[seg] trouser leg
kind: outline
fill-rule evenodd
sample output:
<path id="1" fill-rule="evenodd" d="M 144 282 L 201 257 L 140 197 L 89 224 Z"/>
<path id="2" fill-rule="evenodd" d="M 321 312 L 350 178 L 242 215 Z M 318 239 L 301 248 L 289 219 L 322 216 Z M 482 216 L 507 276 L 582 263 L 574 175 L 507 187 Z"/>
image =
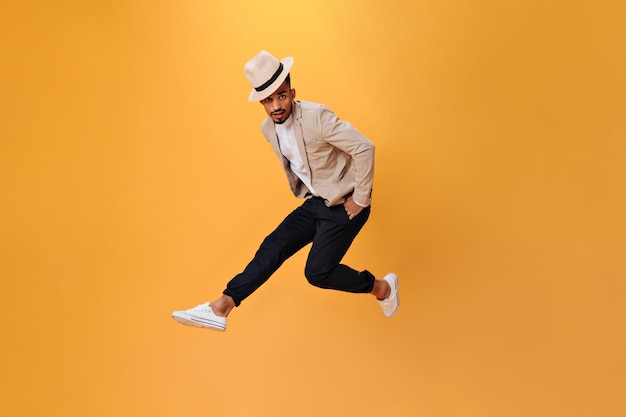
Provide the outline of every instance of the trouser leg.
<path id="1" fill-rule="evenodd" d="M 266 237 L 260 246 L 254 257 L 242 272 L 234 277 L 228 284 L 224 294 L 228 295 L 233 298 L 235 305 L 239 306 L 241 302 L 267 281 L 272 274 L 281 266 L 283 262 L 303 247 L 312 241 L 315 231 L 315 219 L 308 209 L 309 200 L 288 215 L 275 230 Z"/>
<path id="2" fill-rule="evenodd" d="M 370 212 L 370 207 L 364 208 L 357 216 L 350 220 L 342 205 L 327 207 L 320 198 L 313 202 L 316 218 L 316 229 L 311 250 L 308 257 L 305 269 L 305 276 L 310 283 L 318 287 L 356 293 L 370 293 L 373 287 L 375 278 L 368 270 L 359 271 L 340 263 L 353 241 L 368 219 Z"/>

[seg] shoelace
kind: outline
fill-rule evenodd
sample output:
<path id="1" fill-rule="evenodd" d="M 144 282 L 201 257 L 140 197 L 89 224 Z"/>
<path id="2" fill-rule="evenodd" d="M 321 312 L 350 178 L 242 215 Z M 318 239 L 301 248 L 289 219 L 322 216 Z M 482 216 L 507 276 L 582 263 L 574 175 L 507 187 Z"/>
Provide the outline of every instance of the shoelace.
<path id="1" fill-rule="evenodd" d="M 203 312 L 207 312 L 210 310 L 210 306 L 209 303 L 204 303 L 197 306 L 189 311 L 201 313 Z"/>

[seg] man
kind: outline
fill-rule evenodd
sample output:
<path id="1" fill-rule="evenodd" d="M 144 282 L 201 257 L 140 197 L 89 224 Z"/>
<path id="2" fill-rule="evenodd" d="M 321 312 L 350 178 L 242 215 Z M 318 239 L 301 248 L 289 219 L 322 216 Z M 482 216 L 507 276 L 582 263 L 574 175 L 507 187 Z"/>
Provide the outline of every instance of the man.
<path id="1" fill-rule="evenodd" d="M 262 131 L 281 162 L 291 189 L 296 197 L 305 198 L 304 203 L 289 214 L 277 228 L 265 238 L 254 257 L 242 272 L 229 281 L 221 297 L 188 310 L 173 312 L 172 318 L 185 325 L 222 331 L 226 330 L 226 319 L 230 312 L 258 288 L 291 256 L 308 244 L 313 243 L 305 267 L 305 277 L 313 286 L 355 293 L 370 293 L 377 298 L 385 316 L 392 317 L 399 307 L 398 280 L 396 274 L 390 273 L 378 280 L 367 269 L 360 272 L 340 263 L 352 242 L 369 217 L 374 167 L 374 145 L 348 122 L 339 120 L 333 112 L 323 105 L 296 100 L 296 91 L 291 86 L 290 71 L 294 61 L 290 56 L 280 61 L 266 51 L 261 51 L 244 66 L 244 73 L 253 88 L 249 96 L 249 102 L 260 101 L 268 116 L 263 122 Z"/>

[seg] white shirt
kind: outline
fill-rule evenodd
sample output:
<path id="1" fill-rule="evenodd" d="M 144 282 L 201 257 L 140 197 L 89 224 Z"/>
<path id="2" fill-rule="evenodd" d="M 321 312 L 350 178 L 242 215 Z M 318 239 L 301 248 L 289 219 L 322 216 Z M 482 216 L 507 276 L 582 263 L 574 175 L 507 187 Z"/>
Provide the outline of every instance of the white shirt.
<path id="1" fill-rule="evenodd" d="M 291 169 L 305 185 L 314 196 L 319 196 L 312 186 L 311 181 L 307 173 L 304 161 L 297 147 L 296 139 L 292 115 L 282 124 L 275 124 L 276 132 L 278 136 L 280 149 L 283 155 L 289 160 Z"/>

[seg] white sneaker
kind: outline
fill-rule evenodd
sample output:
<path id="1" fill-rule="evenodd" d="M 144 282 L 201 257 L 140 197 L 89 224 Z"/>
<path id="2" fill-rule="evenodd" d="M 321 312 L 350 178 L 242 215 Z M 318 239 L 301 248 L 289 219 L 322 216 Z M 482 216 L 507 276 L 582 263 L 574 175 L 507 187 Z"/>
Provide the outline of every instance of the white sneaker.
<path id="1" fill-rule="evenodd" d="M 198 305 L 197 307 L 183 311 L 174 311 L 172 314 L 172 318 L 176 321 L 184 325 L 221 331 L 226 331 L 226 317 L 221 317 L 216 315 L 211 308 L 209 302 L 206 303 Z"/>
<path id="2" fill-rule="evenodd" d="M 390 294 L 386 299 L 382 300 L 378 300 L 381 306 L 383 313 L 386 317 L 392 317 L 397 311 L 399 307 L 398 277 L 393 273 L 388 273 L 383 279 L 389 283 L 391 289 Z"/>

